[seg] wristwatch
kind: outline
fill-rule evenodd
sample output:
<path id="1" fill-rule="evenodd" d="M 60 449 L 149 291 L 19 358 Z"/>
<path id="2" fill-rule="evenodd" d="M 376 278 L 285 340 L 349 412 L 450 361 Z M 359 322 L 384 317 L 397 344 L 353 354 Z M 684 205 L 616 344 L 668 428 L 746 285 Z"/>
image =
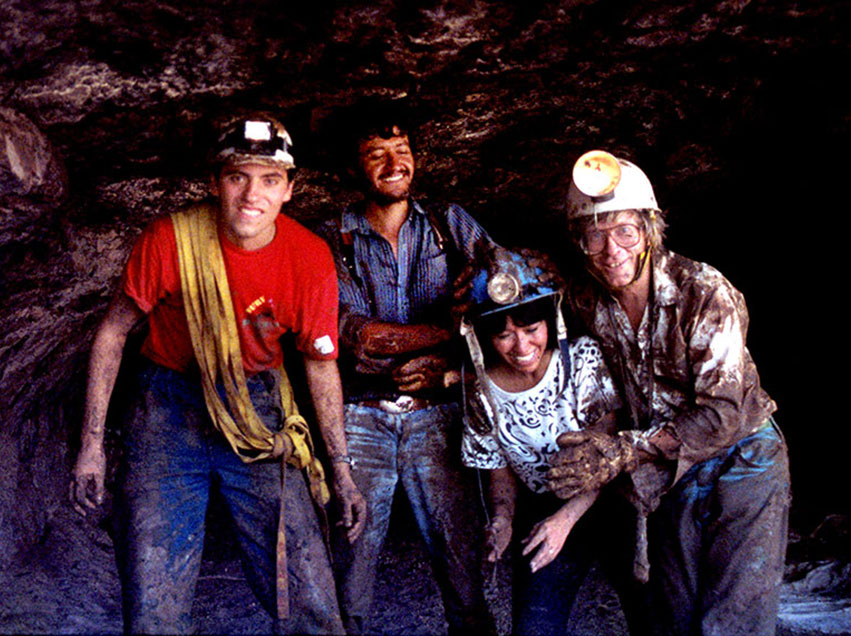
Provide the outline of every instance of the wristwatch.
<path id="1" fill-rule="evenodd" d="M 345 454 L 335 456 L 330 459 L 331 463 L 345 463 L 349 464 L 351 468 L 354 468 L 356 463 L 354 459 L 349 455 Z"/>

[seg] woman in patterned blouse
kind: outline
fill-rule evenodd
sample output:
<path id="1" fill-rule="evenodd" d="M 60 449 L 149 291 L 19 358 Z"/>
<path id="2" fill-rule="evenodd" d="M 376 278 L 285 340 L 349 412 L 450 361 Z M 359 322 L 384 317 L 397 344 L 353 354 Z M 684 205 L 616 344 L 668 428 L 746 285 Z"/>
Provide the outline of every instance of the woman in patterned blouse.
<path id="1" fill-rule="evenodd" d="M 484 268 L 472 283 L 473 310 L 469 314 L 468 339 L 474 364 L 480 351 L 476 389 L 468 393 L 468 415 L 462 440 L 462 454 L 465 465 L 488 471 L 489 520 L 485 533 L 487 559 L 495 563 L 512 542 L 514 562 L 514 633 L 566 633 L 569 610 L 591 562 L 580 555 L 588 550 L 565 548 L 567 536 L 596 499 L 598 493 L 590 493 L 564 502 L 547 490 L 545 479 L 550 456 L 558 450 L 556 439 L 563 432 L 591 427 L 612 431 L 620 401 L 596 341 L 583 336 L 569 343 L 557 340 L 560 293 L 538 283 L 535 274 L 529 272 L 527 263 L 514 258 L 513 263 L 520 293 L 514 302 L 494 303 L 483 287 L 494 288 L 495 267 Z"/>

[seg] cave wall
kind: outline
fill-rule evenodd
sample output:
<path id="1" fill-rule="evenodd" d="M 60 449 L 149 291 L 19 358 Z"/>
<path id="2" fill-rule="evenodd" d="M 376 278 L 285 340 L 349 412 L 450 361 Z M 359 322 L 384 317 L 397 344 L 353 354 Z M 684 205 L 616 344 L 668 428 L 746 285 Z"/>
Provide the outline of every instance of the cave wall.
<path id="1" fill-rule="evenodd" d="M 327 217 L 351 198 L 333 170 L 333 140 L 323 136 L 322 122 L 334 108 L 364 94 L 408 95 L 419 112 L 417 192 L 430 198 L 459 201 L 502 242 L 544 248 L 563 259 L 563 199 L 574 158 L 596 146 L 633 159 L 648 173 L 670 218 L 669 246 L 717 266 L 746 294 L 751 312 L 750 346 L 766 387 L 781 407 L 777 417 L 790 442 L 797 502 L 815 513 L 847 508 L 846 498 L 823 486 L 842 478 L 842 451 L 832 440 L 842 376 L 826 353 L 842 353 L 845 326 L 832 302 L 841 271 L 840 221 L 849 118 L 843 87 L 848 67 L 848 3 L 742 0 L 621 3 L 609 0 L 498 2 L 328 2 L 108 0 L 7 0 L 0 5 L 0 231 L 0 455 L 0 562 L 44 536 L 64 496 L 79 429 L 87 349 L 132 240 L 151 218 L 205 195 L 205 174 L 199 156 L 211 119 L 231 108 L 254 105 L 279 112 L 293 134 L 300 170 L 290 214 L 309 225 Z"/>

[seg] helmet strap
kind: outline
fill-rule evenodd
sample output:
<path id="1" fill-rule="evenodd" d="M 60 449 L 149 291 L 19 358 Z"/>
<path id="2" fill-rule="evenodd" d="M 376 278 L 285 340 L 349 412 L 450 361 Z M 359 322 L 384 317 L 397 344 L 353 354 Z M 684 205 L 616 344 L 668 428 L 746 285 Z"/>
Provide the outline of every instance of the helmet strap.
<path id="1" fill-rule="evenodd" d="M 491 415 L 494 425 L 498 426 L 498 412 L 497 403 L 490 388 L 486 374 L 484 360 L 484 356 L 479 342 L 472 324 L 466 318 L 462 318 L 460 326 L 460 333 L 465 338 L 477 378 Z"/>
<path id="2" fill-rule="evenodd" d="M 563 295 L 560 291 L 556 296 L 555 309 L 555 320 L 557 335 L 557 341 L 565 370 L 564 378 L 565 384 L 571 376 L 570 365 L 570 358 L 568 334 L 561 307 L 563 299 Z"/>
<path id="3" fill-rule="evenodd" d="M 638 256 L 638 266 L 635 273 L 634 277 L 630 284 L 635 283 L 641 276 L 643 271 L 649 260 L 650 254 L 650 248 L 648 247 Z"/>

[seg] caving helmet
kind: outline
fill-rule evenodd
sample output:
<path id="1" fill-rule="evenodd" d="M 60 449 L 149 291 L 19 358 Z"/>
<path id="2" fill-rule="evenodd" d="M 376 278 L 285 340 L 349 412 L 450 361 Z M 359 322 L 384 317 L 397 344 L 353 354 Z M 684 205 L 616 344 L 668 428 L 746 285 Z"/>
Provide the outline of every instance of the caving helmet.
<path id="1" fill-rule="evenodd" d="M 287 169 L 296 168 L 292 152 L 292 139 L 283 124 L 276 119 L 265 115 L 255 117 L 241 118 L 232 121 L 223 127 L 216 141 L 213 160 L 217 164 L 239 165 L 254 163 Z"/>
<path id="2" fill-rule="evenodd" d="M 484 355 L 474 327 L 479 320 L 530 303 L 551 297 L 555 333 L 553 339 L 557 344 L 562 354 L 565 365 L 568 369 L 570 363 L 566 328 L 560 307 L 562 294 L 554 282 L 542 282 L 543 269 L 532 264 L 523 255 L 494 245 L 473 275 L 469 297 L 472 306 L 462 321 L 460 330 L 466 341 L 472 362 L 491 418 L 496 420 L 498 412 L 486 378 Z"/>
<path id="3" fill-rule="evenodd" d="M 473 276 L 470 297 L 473 304 L 475 317 L 480 317 L 506 310 L 558 293 L 554 285 L 540 282 L 539 278 L 543 273 L 539 267 L 534 267 L 520 254 L 496 246 L 486 258 L 487 263 L 480 267 Z"/>
<path id="4" fill-rule="evenodd" d="M 631 162 L 601 150 L 593 150 L 584 154 L 575 162 L 567 198 L 567 215 L 574 238 L 582 249 L 581 237 L 588 224 L 598 222 L 600 216 L 629 210 L 637 211 L 643 222 L 647 248 L 640 254 L 633 281 L 640 279 L 652 251 L 661 248 L 666 225 L 662 211 L 658 205 L 651 183 L 643 171 Z M 604 281 L 592 271 L 593 275 L 605 285 Z"/>
<path id="5" fill-rule="evenodd" d="M 661 213 L 651 184 L 644 172 L 634 164 L 626 160 L 618 158 L 606 151 L 592 150 L 582 155 L 574 165 L 567 197 L 567 215 L 569 220 L 575 220 L 585 216 L 597 216 L 611 212 L 627 210 L 645 210 Z"/>

